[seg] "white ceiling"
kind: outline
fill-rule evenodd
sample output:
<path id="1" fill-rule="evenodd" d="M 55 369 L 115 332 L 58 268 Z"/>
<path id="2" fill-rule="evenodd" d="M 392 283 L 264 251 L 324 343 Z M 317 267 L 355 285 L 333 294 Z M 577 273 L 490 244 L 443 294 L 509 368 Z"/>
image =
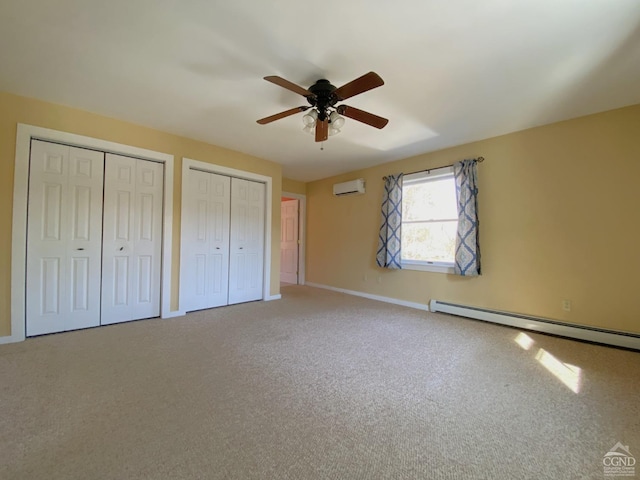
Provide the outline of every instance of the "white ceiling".
<path id="1" fill-rule="evenodd" d="M 640 102 L 640 1 L 636 0 L 331 0 L 316 2 L 295 0 L 1 0 L 0 5 L 0 90 L 71 106 L 219 145 L 280 163 L 285 177 L 306 181 L 543 124 Z M 261 79 L 267 75 L 279 75 L 306 88 L 319 78 L 327 78 L 337 87 L 371 70 L 383 77 L 386 85 L 343 102 L 390 119 L 390 124 L 381 131 L 349 119 L 340 134 L 329 138 L 322 151 L 311 135 L 302 132 L 301 113 L 261 127 L 255 120 L 306 103 L 304 98 Z"/>

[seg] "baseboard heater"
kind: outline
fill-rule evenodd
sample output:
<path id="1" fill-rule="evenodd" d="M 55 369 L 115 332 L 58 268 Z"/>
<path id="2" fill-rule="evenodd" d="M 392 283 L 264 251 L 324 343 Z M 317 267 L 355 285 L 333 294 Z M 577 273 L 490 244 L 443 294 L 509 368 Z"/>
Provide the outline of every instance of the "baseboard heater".
<path id="1" fill-rule="evenodd" d="M 523 315 L 449 303 L 431 299 L 429 306 L 430 312 L 440 312 L 509 326 L 533 331 L 555 335 L 592 342 L 617 346 L 636 350 L 640 350 L 640 335 L 629 333 L 565 323 L 542 318 Z"/>

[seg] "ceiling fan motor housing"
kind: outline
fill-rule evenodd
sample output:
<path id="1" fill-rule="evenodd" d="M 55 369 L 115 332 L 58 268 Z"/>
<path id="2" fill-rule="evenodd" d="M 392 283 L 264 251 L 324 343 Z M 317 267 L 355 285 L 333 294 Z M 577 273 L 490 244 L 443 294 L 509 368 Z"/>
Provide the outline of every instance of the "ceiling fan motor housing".
<path id="1" fill-rule="evenodd" d="M 308 89 L 313 95 L 306 97 L 310 104 L 318 109 L 318 120 L 323 121 L 328 118 L 329 114 L 328 108 L 332 107 L 338 102 L 338 98 L 335 94 L 336 87 L 327 80 L 325 79 L 320 79 Z"/>

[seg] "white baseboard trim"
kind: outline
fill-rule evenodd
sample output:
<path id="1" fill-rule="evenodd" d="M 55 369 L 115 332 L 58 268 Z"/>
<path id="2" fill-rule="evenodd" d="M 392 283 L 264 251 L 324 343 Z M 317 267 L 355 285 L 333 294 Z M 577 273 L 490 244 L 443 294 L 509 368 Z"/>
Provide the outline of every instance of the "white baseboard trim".
<path id="1" fill-rule="evenodd" d="M 338 292 L 361 297 L 392 304 L 416 309 L 424 311 L 429 311 L 429 304 L 422 304 L 415 302 L 406 301 L 394 298 L 381 296 L 372 294 L 335 287 L 327 285 L 319 284 L 310 282 L 306 282 L 306 286 L 324 289 Z"/>
<path id="2" fill-rule="evenodd" d="M 16 336 L 12 335 L 8 335 L 10 336 L 6 336 L 0 337 L 0 345 L 20 342 L 25 340 L 25 338 L 23 337 Z"/>
<path id="3" fill-rule="evenodd" d="M 0 337 L 0 345 L 21 342 L 26 340 L 26 337 L 17 335 L 15 336 L 12 335 Z M 166 314 L 160 318 L 164 319 L 168 319 L 183 316 L 187 313 L 180 311 L 172 311 Z M 56 332 L 59 333 L 65 333 L 63 332 Z"/>
<path id="4" fill-rule="evenodd" d="M 440 312 L 509 326 L 527 330 L 592 342 L 622 347 L 636 350 L 640 350 L 640 335 L 560 322 L 553 320 L 485 309 L 449 303 L 431 299 L 430 308 L 431 312 Z"/>
<path id="5" fill-rule="evenodd" d="M 271 295 L 267 297 L 265 297 L 264 301 L 268 301 L 279 300 L 282 298 L 281 294 L 276 294 L 278 295 Z"/>

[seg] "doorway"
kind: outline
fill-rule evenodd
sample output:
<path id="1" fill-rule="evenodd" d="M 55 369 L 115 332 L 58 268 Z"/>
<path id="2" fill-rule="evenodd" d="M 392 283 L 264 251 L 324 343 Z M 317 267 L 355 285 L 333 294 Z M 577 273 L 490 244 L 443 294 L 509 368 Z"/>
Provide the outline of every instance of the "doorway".
<path id="1" fill-rule="evenodd" d="M 305 238 L 306 196 L 304 195 L 283 192 L 281 198 L 281 255 L 280 278 L 281 284 L 298 284 L 303 285 L 305 282 Z"/>

